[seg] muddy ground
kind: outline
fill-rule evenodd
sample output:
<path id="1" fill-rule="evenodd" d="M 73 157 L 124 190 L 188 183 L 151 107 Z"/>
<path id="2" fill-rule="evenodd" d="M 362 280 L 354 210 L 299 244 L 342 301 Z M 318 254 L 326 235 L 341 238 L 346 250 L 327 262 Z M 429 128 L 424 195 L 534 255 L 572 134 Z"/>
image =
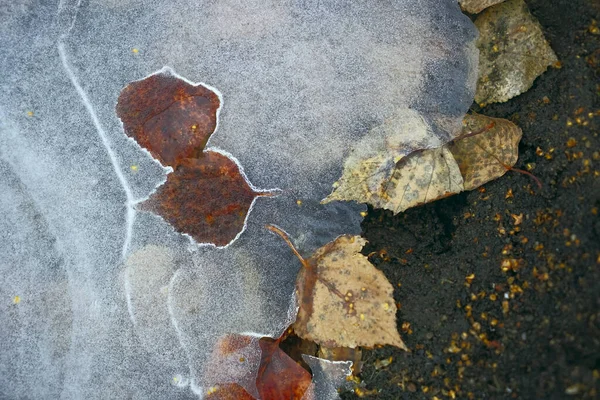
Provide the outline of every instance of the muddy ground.
<path id="1" fill-rule="evenodd" d="M 513 171 L 477 190 L 464 193 L 396 215 L 385 211 L 371 209 L 364 225 L 364 235 L 370 242 L 365 251 L 396 287 L 395 298 L 399 305 L 398 322 L 405 341 L 412 352 L 407 353 L 388 347 L 365 351 L 361 395 L 381 399 L 428 399 L 460 398 L 527 399 L 600 398 L 600 183 L 600 35 L 594 19 L 600 24 L 600 0 L 529 0 L 528 4 L 533 15 L 539 19 L 548 40 L 563 64 L 559 69 L 552 68 L 539 78 L 530 90 L 506 103 L 472 109 L 490 116 L 507 118 L 518 124 L 524 132 L 516 168 L 529 170 L 544 183 L 541 191 L 530 177 Z M 357 393 L 344 393 L 343 399 L 357 398 Z"/>

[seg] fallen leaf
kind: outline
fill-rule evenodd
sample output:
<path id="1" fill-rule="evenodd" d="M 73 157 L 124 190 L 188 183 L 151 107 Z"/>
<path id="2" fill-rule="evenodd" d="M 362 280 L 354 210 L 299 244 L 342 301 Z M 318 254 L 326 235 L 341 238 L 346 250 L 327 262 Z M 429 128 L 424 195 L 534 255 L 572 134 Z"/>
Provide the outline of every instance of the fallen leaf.
<path id="1" fill-rule="evenodd" d="M 480 51 L 479 62 L 479 75 L 475 97 L 476 102 L 483 105 L 496 102 L 504 102 L 528 90 L 532 85 L 535 79 L 558 60 L 555 54 L 545 39 L 540 25 L 529 12 L 524 0 L 509 0 L 503 3 L 488 8 L 476 18 L 475 24 L 480 34 L 477 45 Z"/>
<path id="2" fill-rule="evenodd" d="M 385 156 L 377 156 L 363 161 L 359 169 L 346 169 L 335 190 L 323 202 L 329 202 L 335 200 L 351 200 L 368 203 L 377 208 L 389 209 L 396 213 L 400 212 L 417 205 L 426 203 L 463 191 L 462 178 L 458 166 L 446 146 L 439 148 L 414 152 L 395 163 Z"/>
<path id="3" fill-rule="evenodd" d="M 414 152 L 394 164 L 388 155 L 381 154 L 348 166 L 332 192 L 323 202 L 338 200 L 364 202 L 378 208 L 388 209 L 397 213 L 420 204 L 427 203 L 466 190 L 471 190 L 501 176 L 513 167 L 518 157 L 518 147 L 522 134 L 521 129 L 508 120 L 488 117 L 483 115 L 474 114 L 465 116 L 461 135 L 451 143 L 438 148 Z M 529 175 L 527 171 L 515 170 Z M 539 185 L 537 178 L 533 177 Z"/>
<path id="4" fill-rule="evenodd" d="M 311 383 L 312 378 L 310 373 L 303 368 L 278 347 L 281 340 L 275 340 L 268 338 L 259 339 L 242 335 L 228 335 L 219 342 L 207 367 L 207 378 L 219 381 L 208 388 L 206 398 L 212 400 L 247 399 L 276 400 L 280 399 L 301 400 L 306 393 Z M 260 362 L 256 357 L 260 353 Z"/>
<path id="5" fill-rule="evenodd" d="M 463 190 L 463 179 L 457 164 L 446 146 L 442 147 L 413 153 L 398 162 L 392 175 L 383 187 L 380 195 L 374 198 L 375 202 L 370 203 L 377 207 L 392 210 L 395 214 L 417 205 L 426 203 L 458 193 Z"/>
<path id="6" fill-rule="evenodd" d="M 265 338 L 259 341 L 263 354 L 257 380 L 257 389 L 262 400 L 297 399 L 302 399 L 312 380 L 311 374 L 299 365 L 279 348 L 279 342 Z"/>
<path id="7" fill-rule="evenodd" d="M 469 13 L 473 14 L 477 14 L 486 8 L 502 2 L 505 0 L 459 0 L 460 5 L 463 10 Z"/>
<path id="8" fill-rule="evenodd" d="M 257 196 L 268 195 L 272 192 L 256 192 L 248 183 L 235 162 L 225 155 L 212 151 L 206 151 L 198 158 L 181 160 L 175 171 L 167 176 L 167 181 L 154 192 L 149 199 L 138 205 L 138 209 L 156 213 L 170 223 L 179 232 L 188 234 L 199 243 L 210 243 L 220 246 L 227 245 L 243 230 L 246 217 L 252 203 Z"/>
<path id="9" fill-rule="evenodd" d="M 322 203 L 328 203 L 334 201 L 355 201 L 361 203 L 368 203 L 373 205 L 379 201 L 378 198 L 383 186 L 388 182 L 395 168 L 396 162 L 394 158 L 385 153 L 381 153 L 372 157 L 350 162 L 346 162 L 342 176 L 334 185 L 332 193 L 323 200 Z"/>
<path id="10" fill-rule="evenodd" d="M 126 134 L 134 139 L 164 165 L 175 167 L 184 159 L 197 157 L 202 151 L 208 139 L 217 126 L 217 111 L 220 106 L 220 100 L 216 93 L 202 85 L 195 86 L 165 71 L 145 78 L 145 79 L 131 83 L 122 90 L 116 108 L 117 114 L 123 123 Z"/>
<path id="11" fill-rule="evenodd" d="M 303 265 L 297 277 L 297 288 L 299 303 L 297 319 L 292 326 L 296 334 L 300 337 L 326 347 L 345 347 L 354 348 L 358 346 L 393 345 L 406 350 L 406 346 L 401 339 L 396 327 L 396 308 L 393 296 L 393 288 L 383 273 L 372 265 L 360 251 L 367 241 L 359 236 L 344 235 L 316 250 L 312 256 L 306 260 L 299 254 L 285 233 L 277 227 L 270 225 L 266 227 L 281 236 L 299 258 Z"/>
<path id="12" fill-rule="evenodd" d="M 515 164 L 518 158 L 518 145 L 522 136 L 522 130 L 512 122 L 504 119 L 493 118 L 482 115 L 475 114 L 464 117 L 464 136 L 451 143 L 449 148 L 457 163 L 464 180 L 464 190 L 471 190 L 503 175 Z M 468 132 L 482 132 L 471 136 Z"/>

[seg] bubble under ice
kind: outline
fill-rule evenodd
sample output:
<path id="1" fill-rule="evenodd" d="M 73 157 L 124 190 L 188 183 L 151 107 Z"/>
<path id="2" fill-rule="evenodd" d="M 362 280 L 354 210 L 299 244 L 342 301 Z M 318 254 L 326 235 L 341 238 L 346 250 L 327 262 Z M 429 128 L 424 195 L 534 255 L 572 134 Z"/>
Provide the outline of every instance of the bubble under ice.
<path id="1" fill-rule="evenodd" d="M 341 173 L 344 157 L 365 150 L 355 145 L 403 109 L 415 110 L 430 126 L 431 137 L 406 138 L 406 151 L 438 145 L 451 139 L 472 101 L 477 61 L 472 23 L 461 14 L 455 0 L 344 1 L 340 0 L 233 0 L 213 1 L 155 0 L 48 1 L 18 0 L 0 7 L 0 179 L 0 370 L 0 398 L 137 398 L 142 399 L 197 398 L 205 384 L 203 370 L 217 340 L 227 333 L 279 336 L 293 314 L 293 284 L 299 265 L 281 240 L 263 228 L 269 222 L 286 230 L 304 255 L 343 233 L 359 234 L 361 205 L 352 204 L 319 204 Z M 114 108 L 121 88 L 166 66 L 193 82 L 204 82 L 218 89 L 224 100 L 218 128 L 208 144 L 234 155 L 255 187 L 283 189 L 279 197 L 257 199 L 241 237 L 224 249 L 195 245 L 154 215 L 133 212 L 132 204 L 147 197 L 165 178 L 167 171 L 124 134 Z"/>

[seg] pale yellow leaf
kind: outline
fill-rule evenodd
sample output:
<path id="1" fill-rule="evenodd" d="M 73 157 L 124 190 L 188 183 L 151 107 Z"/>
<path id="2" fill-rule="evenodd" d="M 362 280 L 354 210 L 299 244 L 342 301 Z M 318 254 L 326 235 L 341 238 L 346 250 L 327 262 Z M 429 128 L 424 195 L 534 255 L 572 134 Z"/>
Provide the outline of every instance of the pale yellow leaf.
<path id="1" fill-rule="evenodd" d="M 370 202 L 375 207 L 387 209 L 397 213 L 420 204 L 427 203 L 463 191 L 463 179 L 457 164 L 446 145 L 442 147 L 413 153 L 398 162 L 390 179 L 382 188 L 379 196 L 373 196 Z"/>
<path id="2" fill-rule="evenodd" d="M 299 337 L 310 340 L 327 347 L 344 347 L 371 346 L 389 344 L 406 349 L 397 330 L 396 323 L 396 308 L 393 297 L 393 288 L 382 272 L 373 266 L 360 252 L 366 241 L 358 236 L 342 236 L 319 249 L 307 262 L 308 267 L 303 268 L 298 276 L 298 286 L 300 305 L 298 316 L 293 328 Z"/>
<path id="3" fill-rule="evenodd" d="M 557 62 L 557 57 L 545 39 L 540 25 L 529 12 L 524 0 L 510 0 L 488 8 L 477 17 L 475 24 L 480 34 L 477 45 L 480 51 L 479 64 L 479 73 L 475 101 L 481 105 L 497 102 L 504 102 L 528 90 L 532 85 L 535 79 L 545 71 L 547 67 Z"/>

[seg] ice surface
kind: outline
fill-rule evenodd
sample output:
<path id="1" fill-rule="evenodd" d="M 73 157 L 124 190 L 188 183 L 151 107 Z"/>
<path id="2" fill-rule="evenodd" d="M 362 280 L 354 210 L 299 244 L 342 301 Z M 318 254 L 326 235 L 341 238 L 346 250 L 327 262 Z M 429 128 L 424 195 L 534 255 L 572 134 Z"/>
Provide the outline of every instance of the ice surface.
<path id="1" fill-rule="evenodd" d="M 0 7 L 0 253 L 0 398 L 133 399 L 196 398 L 206 384 L 205 367 L 219 338 L 228 333 L 278 336 L 294 315 L 293 284 L 299 265 L 281 239 L 263 228 L 266 223 L 276 224 L 286 231 L 305 255 L 342 233 L 358 234 L 362 206 L 354 204 L 319 204 L 341 173 L 344 158 L 366 150 L 361 144 L 368 132 L 385 132 L 396 115 L 416 115 L 427 124 L 428 135 L 402 135 L 405 151 L 434 146 L 451 138 L 472 100 L 477 61 L 474 28 L 453 0 L 326 0 L 223 0 L 219 1 L 151 0 L 51 1 L 15 0 Z M 262 189 L 281 188 L 281 196 L 257 199 L 241 237 L 224 249 L 196 245 L 153 214 L 134 212 L 132 205 L 148 196 L 169 172 L 126 136 L 114 108 L 123 86 L 166 67 L 194 82 L 206 82 L 224 95 L 218 129 L 208 144 L 235 156 L 253 185 Z"/>
<path id="2" fill-rule="evenodd" d="M 339 399 L 338 388 L 346 387 L 350 386 L 346 378 L 352 374 L 352 361 L 332 361 L 308 355 L 303 355 L 302 358 L 310 367 L 313 378 L 312 387 L 304 397 L 303 400 L 322 399 Z"/>

